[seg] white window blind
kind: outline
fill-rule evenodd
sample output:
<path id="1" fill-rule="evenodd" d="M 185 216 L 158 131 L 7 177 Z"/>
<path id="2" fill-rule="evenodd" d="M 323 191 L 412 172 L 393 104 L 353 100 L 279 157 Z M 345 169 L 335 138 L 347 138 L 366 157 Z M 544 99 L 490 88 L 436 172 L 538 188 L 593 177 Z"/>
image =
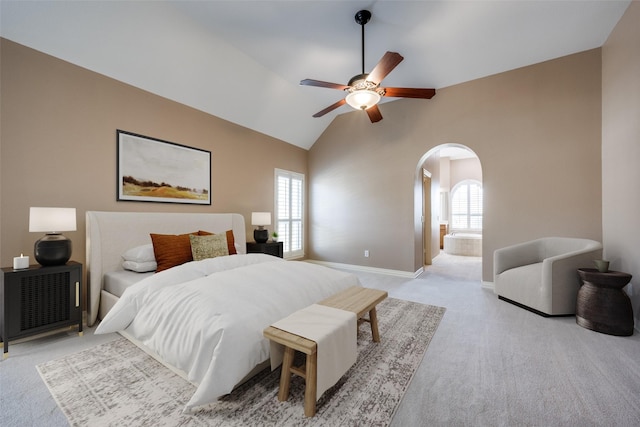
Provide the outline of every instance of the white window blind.
<path id="1" fill-rule="evenodd" d="M 456 185 L 452 191 L 451 202 L 451 228 L 462 230 L 482 230 L 483 200 L 483 190 L 481 184 L 474 181 L 466 180 Z"/>
<path id="2" fill-rule="evenodd" d="M 275 171 L 276 200 L 275 203 L 276 208 L 275 217 L 275 222 L 278 234 L 278 240 L 283 242 L 283 250 L 285 258 L 299 257 L 304 255 L 303 246 L 303 211 L 304 189 L 304 175 L 298 173 L 277 169 Z"/>

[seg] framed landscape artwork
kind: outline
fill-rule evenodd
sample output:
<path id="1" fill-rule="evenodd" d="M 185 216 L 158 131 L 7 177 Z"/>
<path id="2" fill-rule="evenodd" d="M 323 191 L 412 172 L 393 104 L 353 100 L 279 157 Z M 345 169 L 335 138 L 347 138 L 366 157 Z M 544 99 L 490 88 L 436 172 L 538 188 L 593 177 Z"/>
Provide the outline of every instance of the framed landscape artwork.
<path id="1" fill-rule="evenodd" d="M 211 152 L 133 133 L 117 130 L 117 201 L 134 201 L 199 204 L 211 205 Z"/>

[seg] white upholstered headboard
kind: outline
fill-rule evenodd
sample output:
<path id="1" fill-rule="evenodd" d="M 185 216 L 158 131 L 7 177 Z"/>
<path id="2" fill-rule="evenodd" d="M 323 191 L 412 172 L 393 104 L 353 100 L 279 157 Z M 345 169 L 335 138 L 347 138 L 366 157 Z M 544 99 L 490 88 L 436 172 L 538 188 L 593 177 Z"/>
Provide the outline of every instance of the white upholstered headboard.
<path id="1" fill-rule="evenodd" d="M 202 230 L 217 233 L 233 230 L 236 249 L 239 254 L 246 254 L 246 235 L 244 218 L 241 214 L 227 213 L 158 213 L 136 212 L 110 212 L 86 211 L 86 245 L 87 257 L 86 262 L 88 299 L 87 316 L 87 325 L 92 325 L 96 320 L 98 313 L 104 273 L 109 271 L 122 270 L 122 253 L 131 248 L 142 245 L 151 243 L 150 233 L 167 234 L 182 234 Z"/>

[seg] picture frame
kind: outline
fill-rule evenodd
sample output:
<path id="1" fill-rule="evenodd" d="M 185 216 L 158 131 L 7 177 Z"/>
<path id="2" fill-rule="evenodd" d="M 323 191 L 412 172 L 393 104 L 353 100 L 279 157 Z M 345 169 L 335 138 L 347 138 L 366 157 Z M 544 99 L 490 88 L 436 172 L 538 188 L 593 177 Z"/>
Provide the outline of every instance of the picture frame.
<path id="1" fill-rule="evenodd" d="M 127 201 L 196 204 L 211 205 L 211 151 L 204 150 L 117 129 L 117 201 Z"/>

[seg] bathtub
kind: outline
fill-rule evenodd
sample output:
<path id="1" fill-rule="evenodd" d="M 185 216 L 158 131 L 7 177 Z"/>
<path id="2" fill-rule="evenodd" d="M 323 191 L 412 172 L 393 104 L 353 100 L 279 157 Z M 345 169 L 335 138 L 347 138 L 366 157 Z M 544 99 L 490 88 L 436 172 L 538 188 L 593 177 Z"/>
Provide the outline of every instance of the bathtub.
<path id="1" fill-rule="evenodd" d="M 444 236 L 443 248 L 444 252 L 452 255 L 473 256 L 482 257 L 482 234 L 462 233 L 454 232 Z"/>

